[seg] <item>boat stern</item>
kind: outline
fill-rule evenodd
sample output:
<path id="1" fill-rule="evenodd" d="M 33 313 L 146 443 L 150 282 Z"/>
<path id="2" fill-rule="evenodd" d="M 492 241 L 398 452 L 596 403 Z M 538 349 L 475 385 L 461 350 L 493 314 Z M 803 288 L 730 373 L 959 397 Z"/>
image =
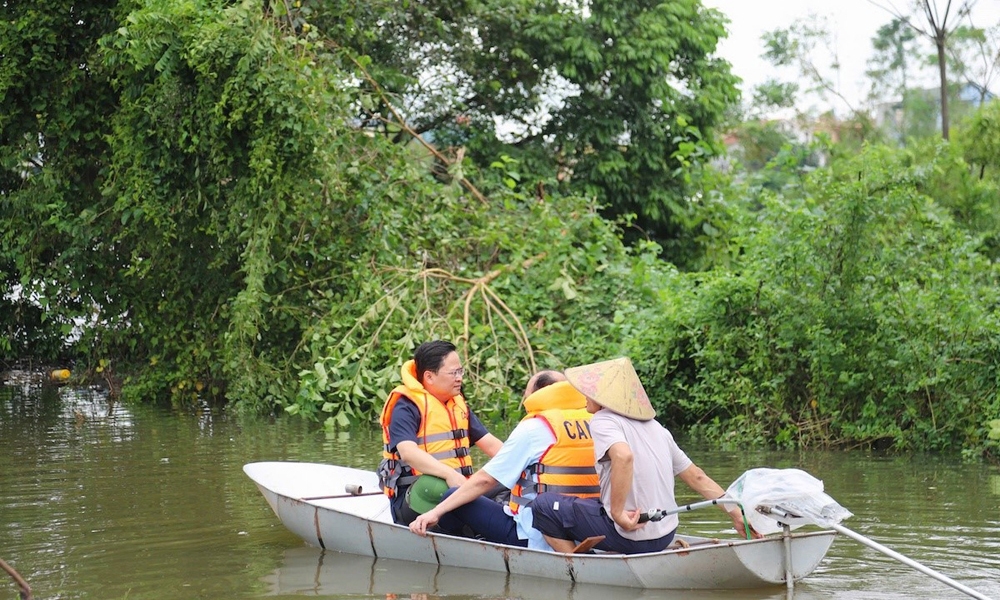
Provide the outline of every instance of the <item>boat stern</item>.
<path id="1" fill-rule="evenodd" d="M 752 572 L 761 580 L 776 584 L 787 583 L 785 545 L 782 536 L 774 536 L 760 540 L 756 540 L 735 547 L 736 555 L 748 570 Z M 797 581 L 807 576 L 813 572 L 825 556 L 837 534 L 833 531 L 820 531 L 794 534 L 790 535 L 790 564 L 793 581 Z"/>

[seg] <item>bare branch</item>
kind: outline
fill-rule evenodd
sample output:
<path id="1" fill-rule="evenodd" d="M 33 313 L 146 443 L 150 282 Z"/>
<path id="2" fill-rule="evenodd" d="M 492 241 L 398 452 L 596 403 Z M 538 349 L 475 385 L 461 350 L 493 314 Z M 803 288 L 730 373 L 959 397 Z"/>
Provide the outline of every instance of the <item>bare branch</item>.
<path id="1" fill-rule="evenodd" d="M 421 135 L 412 129 L 390 100 L 388 94 L 361 63 L 350 53 L 349 58 L 359 70 L 364 78 L 383 101 L 393 118 L 393 123 L 408 133 L 444 164 L 450 166 L 457 162 L 448 158 L 434 146 L 423 139 Z M 462 176 L 459 180 L 462 186 L 481 202 L 485 204 L 489 200 L 466 178 Z"/>
<path id="2" fill-rule="evenodd" d="M 32 592 L 30 587 L 20 574 L 7 563 L 0 558 L 0 569 L 4 570 L 13 580 L 19 589 L 20 598 L 23 600 L 33 600 Z"/>
<path id="3" fill-rule="evenodd" d="M 920 26 L 916 24 L 890 1 L 887 6 L 875 0 L 867 0 L 870 4 L 885 11 L 898 20 L 904 23 L 919 34 L 933 39 L 933 35 L 929 33 Z"/>

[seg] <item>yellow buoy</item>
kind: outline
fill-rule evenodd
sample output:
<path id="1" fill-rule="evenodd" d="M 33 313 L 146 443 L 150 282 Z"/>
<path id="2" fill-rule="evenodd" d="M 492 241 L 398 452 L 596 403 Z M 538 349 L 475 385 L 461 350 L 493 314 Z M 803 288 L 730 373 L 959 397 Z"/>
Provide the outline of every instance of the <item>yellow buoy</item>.
<path id="1" fill-rule="evenodd" d="M 69 369 L 59 369 L 53 370 L 50 374 L 50 378 L 52 381 L 61 382 L 65 381 L 69 379 L 71 374 Z"/>

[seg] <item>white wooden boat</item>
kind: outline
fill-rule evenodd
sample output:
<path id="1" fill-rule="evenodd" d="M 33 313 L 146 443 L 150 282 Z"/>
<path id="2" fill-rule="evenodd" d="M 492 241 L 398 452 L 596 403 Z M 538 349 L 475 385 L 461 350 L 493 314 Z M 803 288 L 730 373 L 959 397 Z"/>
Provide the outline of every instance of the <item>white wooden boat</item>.
<path id="1" fill-rule="evenodd" d="M 392 522 L 387 498 L 378 493 L 378 481 L 375 472 L 323 464 L 284 462 L 263 462 L 244 465 L 244 472 L 254 481 L 283 525 L 312 546 L 356 555 L 506 573 L 572 582 L 653 589 L 740 589 L 786 584 L 786 573 L 789 569 L 794 582 L 810 574 L 823 559 L 837 532 L 824 530 L 751 540 L 717 540 L 681 535 L 691 548 L 636 555 L 601 554 L 564 554 L 540 551 L 439 534 L 421 537 Z M 345 492 L 350 488 L 361 495 Z"/>

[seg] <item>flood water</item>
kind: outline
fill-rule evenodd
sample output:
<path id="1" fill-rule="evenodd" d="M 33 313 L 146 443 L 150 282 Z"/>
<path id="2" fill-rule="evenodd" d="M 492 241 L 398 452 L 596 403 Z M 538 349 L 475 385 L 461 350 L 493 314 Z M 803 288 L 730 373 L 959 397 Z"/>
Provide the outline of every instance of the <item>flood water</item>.
<path id="1" fill-rule="evenodd" d="M 410 598 L 636 599 L 787 599 L 785 588 L 729 592 L 646 591 L 600 586 L 578 586 L 539 579 L 342 555 L 310 548 L 282 527 L 241 467 L 246 463 L 264 460 L 323 462 L 373 469 L 378 463 L 380 439 L 375 429 L 328 435 L 295 419 L 243 422 L 211 412 L 176 412 L 111 404 L 101 391 L 38 387 L 19 382 L 0 386 L 0 557 L 25 577 L 37 599 L 93 599 Z M 994 599 L 1000 600 L 1000 470 L 996 466 L 963 463 L 956 457 L 895 457 L 856 452 L 723 452 L 687 447 L 690 456 L 724 487 L 751 467 L 801 468 L 824 480 L 827 492 L 856 515 L 843 524 Z M 796 599 L 903 598 L 964 598 L 968 596 L 841 535 L 817 571 L 797 585 L 792 595 Z M 681 515 L 682 532 L 720 536 L 728 526 L 720 510 L 710 509 Z M 0 599 L 19 597 L 15 584 L 0 570 Z M 681 502 L 699 500 L 680 483 Z"/>

